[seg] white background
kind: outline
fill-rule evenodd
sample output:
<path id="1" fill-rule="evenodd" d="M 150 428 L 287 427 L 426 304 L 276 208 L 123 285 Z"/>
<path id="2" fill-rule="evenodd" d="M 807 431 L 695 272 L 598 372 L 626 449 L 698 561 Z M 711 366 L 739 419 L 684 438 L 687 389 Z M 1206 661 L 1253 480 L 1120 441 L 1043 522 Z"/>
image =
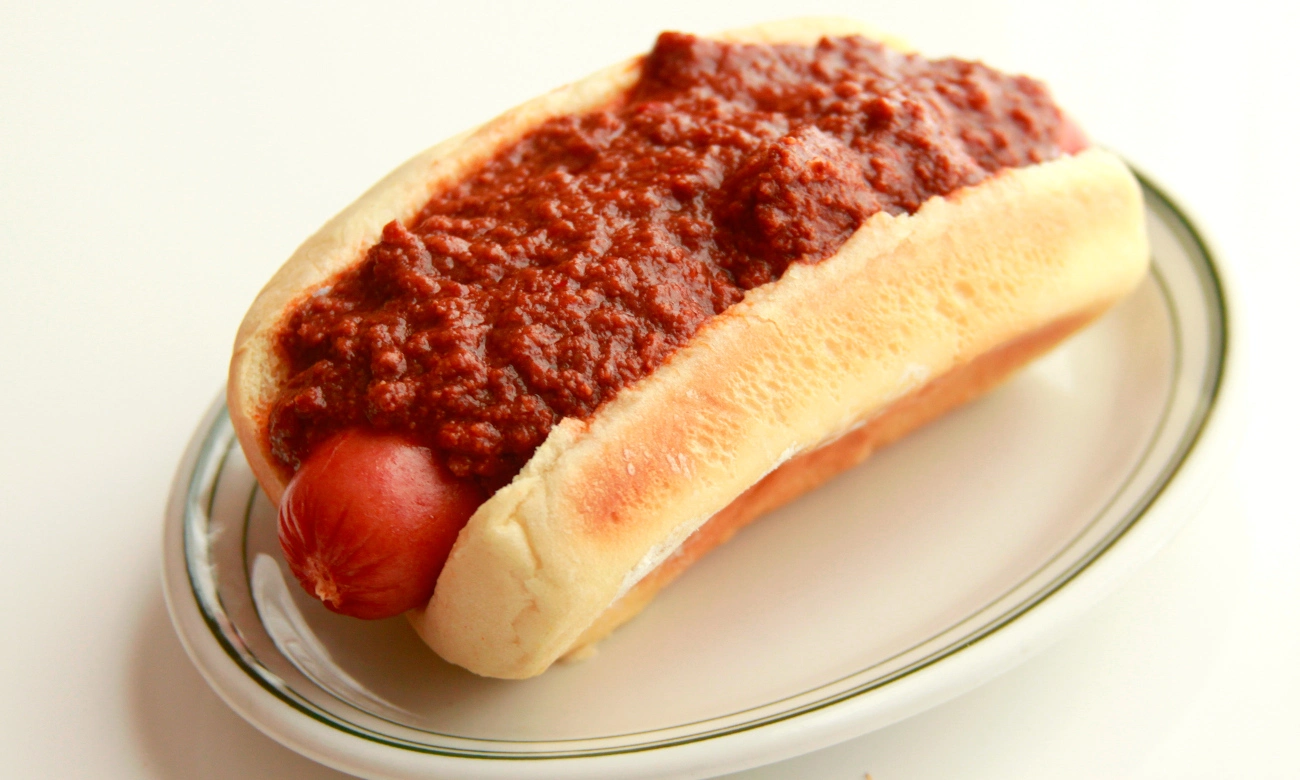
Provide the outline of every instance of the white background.
<path id="1" fill-rule="evenodd" d="M 1235 282 L 1247 356 L 1248 421 L 1238 458 L 1202 511 L 1161 555 L 1053 648 L 1009 674 L 938 709 L 837 748 L 753 773 L 750 777 L 907 778 L 1121 777 L 1148 778 L 1296 777 L 1300 768 L 1300 511 L 1297 507 L 1296 289 L 1300 286 L 1293 214 L 1300 209 L 1296 95 L 1299 15 L 1283 4 L 968 2 L 721 3 L 656 1 L 627 4 L 267 3 L 6 3 L 0 9 L 0 570 L 0 776 L 47 778 L 341 778 L 274 744 L 227 710 L 190 666 L 166 618 L 159 579 L 161 517 L 173 469 L 197 421 L 222 384 L 230 342 L 245 308 L 279 263 L 324 220 L 413 152 L 544 90 L 647 48 L 660 28 L 707 31 L 813 12 L 854 16 L 901 35 L 929 54 L 958 54 L 1043 78 L 1090 133 L 1164 183 L 1202 222 Z"/>

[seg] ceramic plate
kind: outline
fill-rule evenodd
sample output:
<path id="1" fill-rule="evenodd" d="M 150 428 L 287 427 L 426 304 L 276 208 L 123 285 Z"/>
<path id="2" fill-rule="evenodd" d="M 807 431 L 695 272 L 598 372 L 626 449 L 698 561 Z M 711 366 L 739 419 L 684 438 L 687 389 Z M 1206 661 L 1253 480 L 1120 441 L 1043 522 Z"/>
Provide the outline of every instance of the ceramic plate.
<path id="1" fill-rule="evenodd" d="M 239 713 L 281 743 L 335 768 L 372 778 L 463 777 L 481 778 L 706 776 L 786 758 L 879 728 L 968 690 L 1040 649 L 1166 541 L 1192 508 L 1222 446 L 1228 355 L 1227 307 L 1219 273 L 1191 223 L 1159 190 L 1144 182 L 1155 263 L 1135 296 L 997 391 L 945 418 L 748 529 L 696 566 L 584 662 L 559 665 L 538 678 L 520 682 L 482 679 L 442 662 L 425 648 L 402 619 L 368 623 L 331 615 L 292 583 L 275 541 L 275 511 L 254 482 L 221 404 L 204 420 L 178 474 L 165 531 L 166 588 L 171 616 L 191 657 L 216 691 Z"/>

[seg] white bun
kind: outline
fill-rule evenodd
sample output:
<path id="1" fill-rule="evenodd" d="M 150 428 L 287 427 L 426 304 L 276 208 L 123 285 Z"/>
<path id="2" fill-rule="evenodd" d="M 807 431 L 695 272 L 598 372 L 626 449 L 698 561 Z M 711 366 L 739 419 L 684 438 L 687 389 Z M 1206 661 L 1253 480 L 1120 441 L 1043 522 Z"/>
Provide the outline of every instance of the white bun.
<path id="1" fill-rule="evenodd" d="M 906 432 L 986 389 L 1087 322 L 1133 288 L 1146 271 L 1147 251 L 1140 191 L 1124 164 L 1107 152 L 1091 150 L 1043 164 L 1005 171 L 974 187 L 928 201 L 914 215 L 875 214 L 831 257 L 815 265 L 793 264 L 779 281 L 749 291 L 742 302 L 712 319 L 651 375 L 628 387 L 588 420 L 562 419 L 515 480 L 484 503 L 463 528 L 427 608 L 409 614 L 419 634 L 444 658 L 482 675 L 517 679 L 537 675 L 564 654 L 581 650 L 636 613 L 673 576 L 754 517 L 804 492 Z M 292 256 L 255 301 L 237 337 L 228 397 L 232 419 L 254 471 L 275 501 L 289 476 L 270 455 L 266 427 L 269 409 L 288 374 L 275 348 L 275 335 L 285 313 L 298 298 L 359 261 L 388 221 L 411 219 L 434 193 L 550 117 L 585 111 L 605 103 L 635 82 L 640 62 L 635 59 L 529 102 L 471 133 L 446 141 L 403 165 L 324 226 Z M 844 20 L 797 20 L 717 36 L 732 40 L 807 41 L 866 30 Z"/>

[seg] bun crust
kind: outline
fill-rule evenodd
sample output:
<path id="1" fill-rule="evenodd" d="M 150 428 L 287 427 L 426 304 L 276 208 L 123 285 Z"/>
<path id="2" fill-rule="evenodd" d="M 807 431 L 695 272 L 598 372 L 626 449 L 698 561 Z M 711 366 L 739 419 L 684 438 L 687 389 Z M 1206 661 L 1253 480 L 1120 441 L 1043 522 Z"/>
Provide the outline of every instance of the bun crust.
<path id="1" fill-rule="evenodd" d="M 1088 321 L 1132 289 L 1146 272 L 1147 254 L 1140 191 L 1122 162 L 1106 152 L 1091 150 L 1036 166 L 1005 171 L 974 187 L 928 201 L 912 216 L 873 215 L 835 255 L 815 265 L 792 264 L 779 281 L 749 291 L 742 302 L 712 319 L 651 375 L 628 387 L 587 421 L 563 419 L 516 478 L 482 505 L 463 529 L 426 608 L 408 614 L 417 631 L 439 655 L 478 674 L 518 679 L 538 674 L 564 654 L 584 648 L 632 615 L 681 570 L 748 521 L 819 484 L 886 443 L 987 388 Z M 409 220 L 435 192 L 551 116 L 588 111 L 609 101 L 636 82 L 640 60 L 632 60 L 525 104 L 475 131 L 449 140 L 403 165 L 309 239 L 262 291 L 239 331 L 227 394 L 233 422 L 255 473 L 276 502 L 289 476 L 270 456 L 265 420 L 285 375 L 274 336 L 291 303 L 359 260 L 389 220 Z M 728 40 L 809 42 L 826 35 L 871 32 L 842 20 L 798 20 L 717 36 Z"/>
<path id="2" fill-rule="evenodd" d="M 750 522 L 816 488 L 843 471 L 864 461 L 869 455 L 958 406 L 997 386 L 1014 372 L 1096 318 L 1102 310 L 1067 316 L 990 351 L 903 396 L 860 426 L 828 444 L 785 462 L 708 520 L 671 555 L 619 599 L 584 632 L 564 658 L 576 659 L 590 652 L 594 645 L 646 606 L 660 590 L 716 546 L 724 543 Z"/>

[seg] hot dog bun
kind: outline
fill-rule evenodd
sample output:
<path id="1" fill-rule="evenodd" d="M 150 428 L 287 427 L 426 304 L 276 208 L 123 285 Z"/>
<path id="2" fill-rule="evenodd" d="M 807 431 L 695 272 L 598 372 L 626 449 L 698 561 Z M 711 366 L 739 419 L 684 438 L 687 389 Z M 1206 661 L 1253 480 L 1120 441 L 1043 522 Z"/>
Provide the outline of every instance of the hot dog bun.
<path id="1" fill-rule="evenodd" d="M 1122 162 L 1102 151 L 1090 150 L 1042 164 L 1005 171 L 973 187 L 927 201 L 914 215 L 874 214 L 834 256 L 814 265 L 794 264 L 779 281 L 749 290 L 743 301 L 713 318 L 652 374 L 625 389 L 587 420 L 563 419 L 514 480 L 483 503 L 460 534 L 428 605 L 409 614 L 418 632 L 438 654 L 479 674 L 517 679 L 538 674 L 565 653 L 582 649 L 631 616 L 677 573 L 749 520 L 817 485 L 890 441 L 989 387 L 1099 314 L 1135 286 L 1145 272 L 1147 255 L 1140 190 Z M 360 260 L 390 220 L 408 221 L 439 190 L 552 116 L 582 112 L 603 104 L 636 82 L 640 60 L 633 60 L 527 103 L 473 132 L 451 139 L 409 161 L 328 223 L 290 258 L 255 301 L 237 336 L 228 396 L 232 420 L 254 471 L 272 499 L 278 501 L 290 476 L 271 456 L 266 426 L 270 406 L 288 376 L 275 345 L 277 329 L 294 301 Z M 811 42 L 822 36 L 870 32 L 844 21 L 800 20 L 718 36 L 729 40 Z"/>

